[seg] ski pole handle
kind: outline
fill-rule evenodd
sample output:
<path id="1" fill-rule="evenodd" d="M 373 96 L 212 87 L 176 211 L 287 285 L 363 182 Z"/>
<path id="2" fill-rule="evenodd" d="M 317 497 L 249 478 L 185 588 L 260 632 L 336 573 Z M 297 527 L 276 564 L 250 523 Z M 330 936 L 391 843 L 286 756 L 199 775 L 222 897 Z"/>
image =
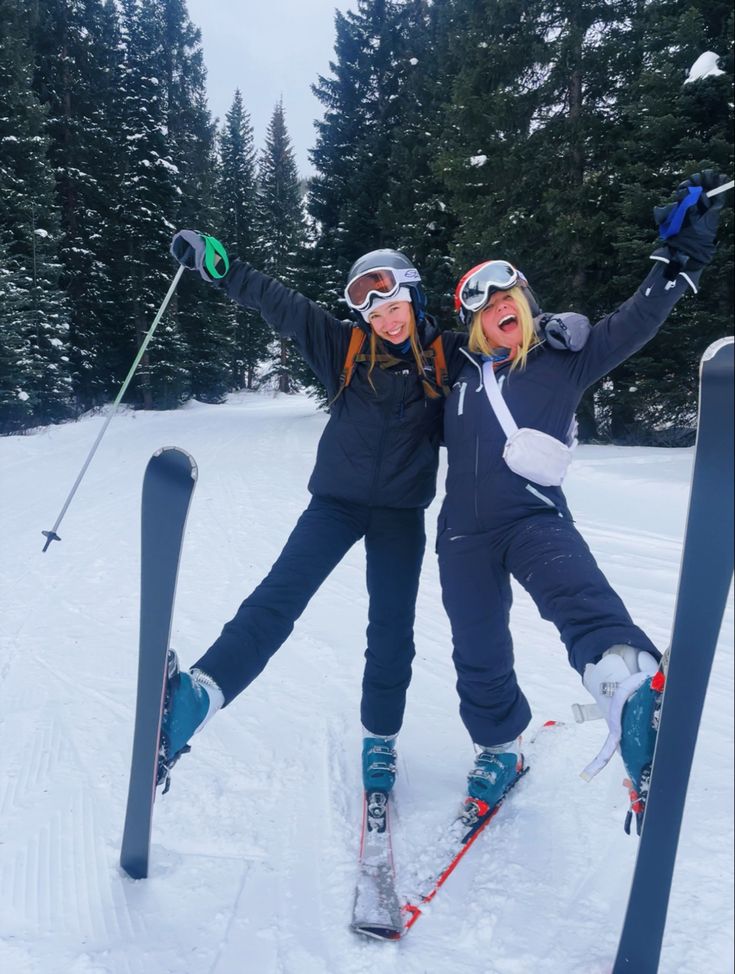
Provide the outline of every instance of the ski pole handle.
<path id="1" fill-rule="evenodd" d="M 185 269 L 182 264 L 178 269 L 150 328 L 141 344 L 134 361 L 113 403 L 110 411 L 103 425 L 92 446 L 52 528 L 41 532 L 47 538 L 42 551 L 46 552 L 52 541 L 61 540 L 57 532 L 65 514 L 118 407 L 165 311 Z"/>
<path id="2" fill-rule="evenodd" d="M 684 223 L 688 210 L 695 205 L 702 195 L 711 198 L 734 187 L 735 182 L 731 181 L 704 192 L 702 186 L 696 185 L 690 185 L 684 198 L 672 210 L 660 226 L 659 236 L 662 240 L 666 240 L 679 233 Z"/>
<path id="3" fill-rule="evenodd" d="M 730 181 L 713 189 L 707 192 L 706 195 L 709 198 L 731 189 L 735 186 L 735 179 Z"/>

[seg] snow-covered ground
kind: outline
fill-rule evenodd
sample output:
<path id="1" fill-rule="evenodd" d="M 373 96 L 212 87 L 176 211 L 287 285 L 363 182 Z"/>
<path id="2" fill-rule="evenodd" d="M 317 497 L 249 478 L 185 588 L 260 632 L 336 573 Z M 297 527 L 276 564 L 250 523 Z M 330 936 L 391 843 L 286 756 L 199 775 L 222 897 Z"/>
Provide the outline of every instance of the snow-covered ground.
<path id="1" fill-rule="evenodd" d="M 535 765 L 409 936 L 397 945 L 360 940 L 349 931 L 360 800 L 358 707 L 366 615 L 362 549 L 357 545 L 318 593 L 289 640 L 256 683 L 208 726 L 175 770 L 172 791 L 156 805 L 151 877 L 136 883 L 119 873 L 118 858 L 129 768 L 136 672 L 140 485 L 147 459 L 160 445 L 181 445 L 200 465 L 179 579 L 173 641 L 186 665 L 194 661 L 272 564 L 303 506 L 317 441 L 326 419 L 307 398 L 240 395 L 222 407 L 194 404 L 173 413 L 123 413 L 114 420 L 60 529 L 63 540 L 43 555 L 41 530 L 50 528 L 102 421 L 101 416 L 0 441 L 2 531 L 0 680 L 0 968 L 6 974 L 440 974 L 602 974 L 611 968 L 637 844 L 622 831 L 626 800 L 618 758 L 589 785 L 578 774 L 606 736 L 602 723 L 572 724 L 570 703 L 587 702 L 553 629 L 541 620 L 524 592 L 517 588 L 513 619 L 519 675 L 538 724 L 551 717 L 571 725 L 539 741 Z M 667 643 L 676 588 L 693 450 L 581 447 L 566 487 L 579 526 L 634 616 L 662 648 Z M 662 974 L 722 974 L 733 971 L 733 615 L 730 601 L 702 721 L 662 954 Z M 433 544 L 437 504 L 428 515 L 430 539 L 418 603 L 416 665 L 400 747 L 395 847 L 400 879 L 425 858 L 433 836 L 455 809 L 473 753 L 457 713 L 448 624 L 442 610 Z"/>

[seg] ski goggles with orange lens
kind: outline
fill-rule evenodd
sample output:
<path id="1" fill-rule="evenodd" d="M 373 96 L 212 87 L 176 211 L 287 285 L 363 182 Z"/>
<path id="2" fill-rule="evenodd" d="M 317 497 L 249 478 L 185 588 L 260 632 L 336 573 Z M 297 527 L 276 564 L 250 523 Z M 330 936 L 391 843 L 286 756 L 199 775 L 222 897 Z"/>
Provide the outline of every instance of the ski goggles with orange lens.
<path id="1" fill-rule="evenodd" d="M 526 280 L 522 273 L 512 266 L 509 262 L 502 260 L 492 260 L 484 263 L 471 270 L 460 283 L 457 292 L 458 301 L 467 311 L 474 312 L 478 311 L 485 307 L 492 292 L 509 290 L 519 283 L 526 284 Z"/>
<path id="2" fill-rule="evenodd" d="M 347 304 L 354 310 L 360 312 L 366 311 L 374 298 L 389 298 L 398 292 L 401 286 L 408 283 L 417 284 L 420 280 L 420 276 L 417 270 L 412 268 L 396 269 L 385 267 L 372 269 L 362 273 L 348 282 L 344 293 Z"/>

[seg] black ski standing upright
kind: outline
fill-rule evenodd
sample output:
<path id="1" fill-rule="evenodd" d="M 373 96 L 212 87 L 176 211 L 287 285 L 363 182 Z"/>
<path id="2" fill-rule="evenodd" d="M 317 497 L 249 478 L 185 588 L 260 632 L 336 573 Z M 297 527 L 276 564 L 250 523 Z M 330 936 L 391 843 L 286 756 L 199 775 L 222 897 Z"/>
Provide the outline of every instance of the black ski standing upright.
<path id="1" fill-rule="evenodd" d="M 706 350 L 701 366 L 698 432 L 686 532 L 665 688 L 646 810 L 625 921 L 612 974 L 655 974 L 658 968 L 674 865 L 689 778 L 704 699 L 733 572 L 733 338 L 717 341 Z"/>
<path id="2" fill-rule="evenodd" d="M 146 878 L 148 871 L 153 808 L 158 772 L 158 760 L 161 719 L 165 692 L 167 659 L 180 554 L 187 515 L 197 476 L 197 467 L 192 457 L 176 447 L 166 447 L 157 451 L 148 463 L 143 482 L 141 527 L 141 593 L 138 679 L 133 748 L 127 805 L 120 861 L 122 869 L 134 879 Z"/>

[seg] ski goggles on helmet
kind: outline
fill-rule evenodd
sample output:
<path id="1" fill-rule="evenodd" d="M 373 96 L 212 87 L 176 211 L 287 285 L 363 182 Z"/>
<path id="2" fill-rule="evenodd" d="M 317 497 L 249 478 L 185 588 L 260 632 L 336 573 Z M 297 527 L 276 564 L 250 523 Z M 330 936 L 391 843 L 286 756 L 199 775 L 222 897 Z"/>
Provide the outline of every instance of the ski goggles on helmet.
<path id="1" fill-rule="evenodd" d="M 413 268 L 394 269 L 386 267 L 382 267 L 363 272 L 348 282 L 344 293 L 347 304 L 354 310 L 360 312 L 366 311 L 374 298 L 389 298 L 396 294 L 402 285 L 409 283 L 417 283 L 421 280 L 417 270 Z"/>
<path id="2" fill-rule="evenodd" d="M 459 311 L 460 307 L 470 312 L 476 312 L 485 307 L 491 294 L 496 291 L 507 291 L 519 283 L 527 285 L 524 275 L 506 260 L 495 260 L 482 263 L 466 273 L 459 283 L 455 295 L 455 309 Z"/>

